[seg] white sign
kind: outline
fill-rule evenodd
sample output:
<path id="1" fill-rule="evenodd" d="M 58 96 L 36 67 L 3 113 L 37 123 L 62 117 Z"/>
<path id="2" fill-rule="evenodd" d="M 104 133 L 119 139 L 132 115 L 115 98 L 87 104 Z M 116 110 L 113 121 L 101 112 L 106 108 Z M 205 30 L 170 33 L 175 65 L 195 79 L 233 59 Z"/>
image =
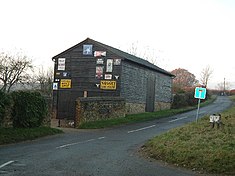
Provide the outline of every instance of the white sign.
<path id="1" fill-rule="evenodd" d="M 106 51 L 95 51 L 94 53 L 94 57 L 97 57 L 106 56 Z"/>
<path id="2" fill-rule="evenodd" d="M 58 83 L 53 83 L 53 90 L 58 90 Z"/>
<path id="3" fill-rule="evenodd" d="M 221 116 L 219 115 L 210 115 L 209 119 L 210 117 L 210 122 L 213 123 L 214 122 L 218 122 L 216 123 L 220 122 L 221 118 Z"/>
<path id="4" fill-rule="evenodd" d="M 107 59 L 107 61 L 106 65 L 107 63 L 106 68 L 106 72 L 112 72 L 113 70 L 113 59 Z"/>
<path id="5" fill-rule="evenodd" d="M 59 58 L 58 61 L 58 70 L 65 70 L 65 60 L 67 59 L 63 58 Z"/>
<path id="6" fill-rule="evenodd" d="M 105 79 L 109 79 L 108 80 L 112 79 L 112 74 L 105 74 Z"/>

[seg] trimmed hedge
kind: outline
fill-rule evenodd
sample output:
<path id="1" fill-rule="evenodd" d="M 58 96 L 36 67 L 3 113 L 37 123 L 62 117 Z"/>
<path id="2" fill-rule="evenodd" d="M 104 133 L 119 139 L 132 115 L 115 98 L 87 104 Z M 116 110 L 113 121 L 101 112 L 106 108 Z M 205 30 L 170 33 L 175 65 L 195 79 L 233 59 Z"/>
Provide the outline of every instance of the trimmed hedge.
<path id="1" fill-rule="evenodd" d="M 11 102 L 9 94 L 8 94 L 4 92 L 0 91 L 0 127 L 2 126 L 4 119 L 4 118 L 6 114 L 7 108 L 9 108 Z"/>
<path id="2" fill-rule="evenodd" d="M 18 91 L 16 92 L 12 92 L 11 95 L 12 98 L 14 103 L 13 104 L 12 115 L 13 123 L 13 127 L 22 128 L 32 128 L 41 126 L 48 113 L 47 104 L 44 98 L 41 94 L 37 92 L 22 91 Z"/>
<path id="3" fill-rule="evenodd" d="M 185 93 L 175 94 L 173 100 L 172 107 L 173 109 L 182 108 L 184 107 L 197 105 L 198 101 L 198 99 L 194 98 L 194 92 L 187 92 Z M 208 96 L 210 95 L 208 94 L 207 93 L 207 98 L 209 98 Z M 204 101 L 203 99 L 202 102 Z"/>

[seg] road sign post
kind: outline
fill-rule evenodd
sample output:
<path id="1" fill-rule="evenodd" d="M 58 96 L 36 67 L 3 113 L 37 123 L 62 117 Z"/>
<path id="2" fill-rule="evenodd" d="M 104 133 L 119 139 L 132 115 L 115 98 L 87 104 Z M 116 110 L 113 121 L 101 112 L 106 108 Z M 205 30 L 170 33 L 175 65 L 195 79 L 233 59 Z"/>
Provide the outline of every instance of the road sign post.
<path id="1" fill-rule="evenodd" d="M 198 87 L 197 88 L 196 86 L 195 91 L 194 97 L 197 98 L 198 98 L 198 105 L 196 117 L 196 123 L 198 120 L 198 118 L 200 110 L 200 103 L 201 99 L 205 99 L 206 97 L 206 88 Z"/>

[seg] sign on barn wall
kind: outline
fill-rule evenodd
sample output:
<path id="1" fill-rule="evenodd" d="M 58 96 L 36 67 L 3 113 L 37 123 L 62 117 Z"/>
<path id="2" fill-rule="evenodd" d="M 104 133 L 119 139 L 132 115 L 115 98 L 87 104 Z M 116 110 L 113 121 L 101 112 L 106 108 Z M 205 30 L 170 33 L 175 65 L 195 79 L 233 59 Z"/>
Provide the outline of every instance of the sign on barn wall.
<path id="1" fill-rule="evenodd" d="M 101 80 L 100 83 L 100 89 L 109 90 L 116 90 L 116 81 L 111 81 Z"/>
<path id="2" fill-rule="evenodd" d="M 53 90 L 58 90 L 58 83 L 53 83 Z"/>
<path id="3" fill-rule="evenodd" d="M 67 59 L 63 58 L 58 58 L 58 70 L 65 70 L 65 60 Z"/>
<path id="4" fill-rule="evenodd" d="M 112 78 L 112 74 L 105 74 L 105 79 L 107 79 L 111 80 Z"/>
<path id="5" fill-rule="evenodd" d="M 121 65 L 121 59 L 114 59 L 114 65 Z"/>
<path id="6" fill-rule="evenodd" d="M 83 55 L 92 55 L 92 46 L 94 45 L 83 45 Z"/>
<path id="7" fill-rule="evenodd" d="M 99 57 L 106 56 L 106 51 L 95 51 L 94 53 L 94 57 Z"/>
<path id="8" fill-rule="evenodd" d="M 96 66 L 96 78 L 99 79 L 103 78 L 103 68 L 105 67 L 101 66 Z"/>
<path id="9" fill-rule="evenodd" d="M 60 88 L 71 88 L 71 79 L 61 79 L 60 84 Z"/>
<path id="10" fill-rule="evenodd" d="M 113 59 L 107 59 L 107 61 L 106 65 L 107 63 L 106 68 L 106 72 L 112 72 L 113 70 Z"/>

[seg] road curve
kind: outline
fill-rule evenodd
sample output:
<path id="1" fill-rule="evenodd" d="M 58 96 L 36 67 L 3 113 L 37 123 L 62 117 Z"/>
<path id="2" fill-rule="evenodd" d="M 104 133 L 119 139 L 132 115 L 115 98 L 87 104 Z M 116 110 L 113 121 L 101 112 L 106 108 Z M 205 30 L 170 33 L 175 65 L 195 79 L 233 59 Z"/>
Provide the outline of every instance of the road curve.
<path id="1" fill-rule="evenodd" d="M 178 127 L 190 122 L 195 121 L 196 114 L 196 110 L 194 110 L 189 112 L 157 120 L 112 128 L 99 130 L 72 130 L 67 133 L 26 142 L 4 146 L 0 146 L 0 174 L 5 176 L 18 175 L 26 176 L 30 175 L 37 176 L 48 175 L 65 176 L 63 175 L 76 176 L 148 176 L 168 175 L 180 176 L 197 175 L 195 172 L 188 170 L 168 166 L 159 162 L 151 162 L 150 160 L 143 157 L 138 153 L 138 149 L 149 139 L 166 131 L 172 128 Z M 221 112 L 231 106 L 231 101 L 226 97 L 221 96 L 213 103 L 200 109 L 199 117 L 209 114 Z"/>

